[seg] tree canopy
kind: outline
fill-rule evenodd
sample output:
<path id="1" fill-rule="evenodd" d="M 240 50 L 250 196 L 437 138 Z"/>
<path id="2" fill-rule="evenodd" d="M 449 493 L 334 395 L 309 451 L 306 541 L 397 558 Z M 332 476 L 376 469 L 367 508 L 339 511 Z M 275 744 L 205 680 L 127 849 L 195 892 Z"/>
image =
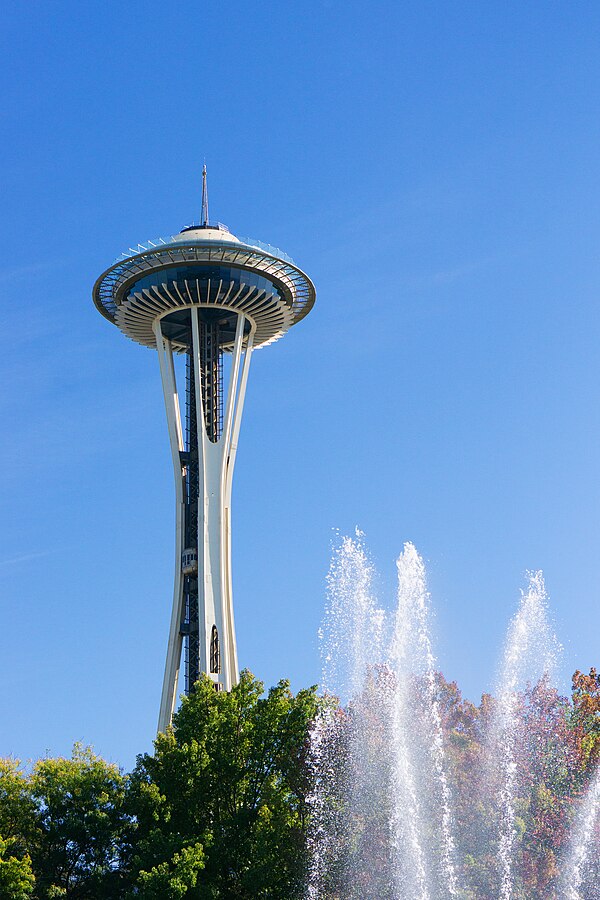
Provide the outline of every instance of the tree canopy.
<path id="1" fill-rule="evenodd" d="M 216 691 L 211 680 L 203 677 L 189 697 L 184 698 L 170 729 L 156 738 L 153 753 L 139 756 L 133 772 L 126 774 L 78 744 L 70 758 L 42 759 L 28 769 L 11 759 L 0 760 L 0 900 L 136 900 L 195 900 L 301 899 L 305 893 L 311 809 L 309 799 L 315 774 L 309 758 L 310 733 L 318 711 L 326 707 L 337 723 L 337 740 L 329 763 L 340 788 L 334 796 L 335 812 L 343 806 L 346 752 L 354 712 L 318 697 L 315 688 L 293 694 L 285 680 L 269 691 L 247 671 L 230 693 Z M 527 899 L 556 897 L 561 852 L 567 843 L 576 805 L 591 777 L 600 756 L 600 678 L 593 668 L 588 675 L 575 672 L 571 699 L 563 697 L 543 681 L 519 695 L 518 777 L 519 889 Z M 473 900 L 496 900 L 494 837 L 498 812 L 480 777 L 487 731 L 496 700 L 485 694 L 478 707 L 463 698 L 456 684 L 437 676 L 436 688 L 456 817 L 463 879 Z M 389 801 L 380 785 L 370 784 L 368 796 L 380 798 L 359 808 L 349 830 L 341 834 L 325 896 L 333 900 L 349 897 L 336 864 L 352 862 L 353 877 L 363 896 L 391 897 L 380 873 L 388 848 Z M 374 739 L 366 747 L 361 765 L 366 780 L 375 769 L 371 762 L 384 752 L 384 736 L 377 729 L 378 702 L 376 693 L 354 702 L 368 704 L 367 722 Z"/>

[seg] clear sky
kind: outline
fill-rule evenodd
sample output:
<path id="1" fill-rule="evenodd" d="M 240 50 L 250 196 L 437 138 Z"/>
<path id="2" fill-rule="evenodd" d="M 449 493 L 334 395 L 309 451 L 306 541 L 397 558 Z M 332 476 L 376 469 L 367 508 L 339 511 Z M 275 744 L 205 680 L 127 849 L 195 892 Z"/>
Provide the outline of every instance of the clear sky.
<path id="1" fill-rule="evenodd" d="M 393 590 L 394 560 L 406 539 L 414 542 L 428 563 L 441 668 L 473 699 L 492 686 L 502 639 L 528 569 L 543 568 L 564 653 L 563 674 L 600 663 L 600 426 L 598 422 L 600 293 L 600 6 L 594 2 L 417 2 L 189 3 L 35 2 L 7 5 L 2 27 L 2 228 L 0 523 L 0 753 L 29 757 L 67 752 L 76 739 L 126 766 L 150 745 L 157 717 L 171 600 L 174 537 L 173 482 L 156 355 L 128 341 L 96 313 L 90 294 L 96 277 L 133 243 L 177 231 L 199 215 L 201 164 L 208 164 L 211 214 L 235 232 L 281 246 L 314 278 L 318 302 L 309 317 L 277 344 L 254 354 L 234 483 L 234 587 L 240 661 L 270 684 L 288 675 L 296 689 L 319 679 L 317 636 L 333 529 L 362 528 L 381 574 L 383 595 Z"/>

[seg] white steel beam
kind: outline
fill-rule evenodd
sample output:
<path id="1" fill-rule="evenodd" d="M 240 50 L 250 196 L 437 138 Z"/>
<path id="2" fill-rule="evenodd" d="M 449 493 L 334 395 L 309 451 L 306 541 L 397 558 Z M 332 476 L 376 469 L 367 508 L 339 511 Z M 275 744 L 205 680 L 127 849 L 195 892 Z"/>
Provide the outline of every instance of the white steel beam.
<path id="1" fill-rule="evenodd" d="M 180 628 L 183 612 L 183 583 L 181 563 L 183 550 L 184 518 L 185 514 L 184 489 L 184 478 L 180 453 L 184 449 L 180 408 L 176 383 L 172 349 L 168 340 L 163 338 L 159 319 L 154 325 L 165 404 L 175 480 L 176 507 L 175 577 L 172 609 L 158 725 L 158 732 L 165 731 L 170 723 L 175 706 L 182 647 L 182 639 Z"/>

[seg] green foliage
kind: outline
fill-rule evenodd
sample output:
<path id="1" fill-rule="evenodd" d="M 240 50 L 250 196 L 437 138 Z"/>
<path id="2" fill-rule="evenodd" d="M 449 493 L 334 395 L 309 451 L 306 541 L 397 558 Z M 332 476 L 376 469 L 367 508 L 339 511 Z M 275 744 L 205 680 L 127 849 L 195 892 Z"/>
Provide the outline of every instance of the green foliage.
<path id="1" fill-rule="evenodd" d="M 38 830 L 37 815 L 37 807 L 31 793 L 31 786 L 30 781 L 23 771 L 18 760 L 0 758 L 0 835 L 6 839 L 11 839 L 13 851 L 22 855 L 35 839 Z"/>
<path id="2" fill-rule="evenodd" d="M 263 698 L 263 685 L 246 672 L 230 693 L 215 691 L 212 681 L 203 677 L 190 697 L 184 699 L 170 730 L 156 739 L 154 756 L 142 755 L 131 778 L 129 801 L 138 826 L 129 862 L 134 888 L 144 892 L 152 882 L 169 881 L 177 870 L 172 896 L 223 898 L 281 898 L 295 895 L 302 881 L 305 863 L 304 836 L 308 782 L 305 768 L 308 728 L 318 706 L 314 689 L 292 696 L 287 682 L 281 682 Z M 184 867 L 183 862 L 192 848 L 197 848 L 193 866 Z"/>
<path id="3" fill-rule="evenodd" d="M 0 898 L 14 898 L 14 900 L 24 900 L 32 895 L 35 879 L 32 869 L 31 858 L 28 852 L 35 843 L 38 833 L 35 802 L 32 797 L 29 780 L 22 770 L 18 761 L 13 759 L 0 759 Z"/>
<path id="4" fill-rule="evenodd" d="M 35 881 L 31 866 L 31 860 L 28 854 L 21 855 L 13 855 L 18 842 L 14 837 L 4 840 L 0 837 L 0 897 L 12 900 L 27 900 L 31 897 Z"/>
<path id="5" fill-rule="evenodd" d="M 191 889 L 196 887 L 199 874 L 204 867 L 205 857 L 201 843 L 196 843 L 177 852 L 169 862 L 163 862 L 154 867 L 148 872 L 141 870 L 138 876 L 135 896 L 149 900 L 176 900 L 185 896 Z"/>
<path id="6" fill-rule="evenodd" d="M 130 829 L 130 819 L 124 807 L 126 781 L 117 767 L 104 761 L 87 748 L 75 745 L 72 758 L 42 759 L 35 765 L 30 781 L 31 795 L 36 803 L 39 837 L 31 851 L 37 882 L 36 895 L 42 898 L 104 898 L 115 895 L 120 881 L 119 863 L 122 843 Z"/>

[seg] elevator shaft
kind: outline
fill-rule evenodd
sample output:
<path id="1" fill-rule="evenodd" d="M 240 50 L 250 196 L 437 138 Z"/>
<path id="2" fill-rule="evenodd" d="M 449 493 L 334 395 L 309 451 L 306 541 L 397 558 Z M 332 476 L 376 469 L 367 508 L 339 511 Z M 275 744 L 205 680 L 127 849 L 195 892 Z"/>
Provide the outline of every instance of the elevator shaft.
<path id="1" fill-rule="evenodd" d="M 212 444 L 217 443 L 222 434 L 223 412 L 223 361 L 218 323 L 199 321 L 199 351 L 195 354 L 191 344 L 186 356 L 186 425 L 185 444 L 186 448 L 184 536 L 184 543 L 187 548 L 198 548 L 198 522 L 200 487 L 198 423 L 194 357 L 199 363 L 203 418 L 206 435 Z M 184 672 L 185 678 L 185 692 L 188 696 L 201 674 L 200 631 L 199 574 L 197 570 L 184 575 L 184 618 L 181 629 L 185 642 Z M 215 628 L 211 638 L 210 670 L 214 674 L 220 674 L 219 636 Z"/>

